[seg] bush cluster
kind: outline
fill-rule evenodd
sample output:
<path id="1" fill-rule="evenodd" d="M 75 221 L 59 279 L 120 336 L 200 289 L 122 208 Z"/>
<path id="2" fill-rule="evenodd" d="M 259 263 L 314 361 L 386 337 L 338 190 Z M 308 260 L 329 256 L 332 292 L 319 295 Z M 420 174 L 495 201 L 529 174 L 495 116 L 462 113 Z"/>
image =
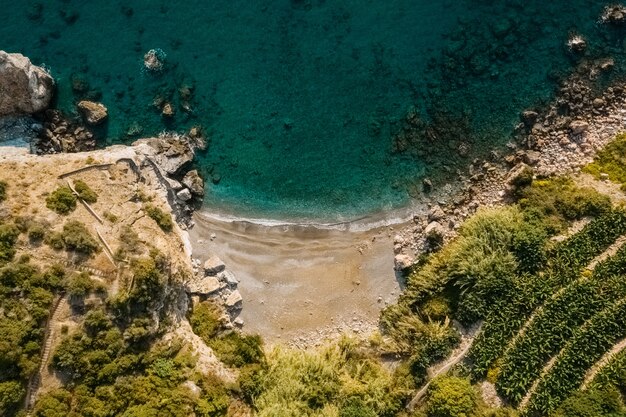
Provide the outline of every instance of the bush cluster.
<path id="1" fill-rule="evenodd" d="M 85 255 L 90 255 L 99 251 L 100 247 L 96 240 L 87 229 L 85 225 L 79 221 L 71 220 L 65 224 L 61 235 L 63 243 L 68 250 L 72 250 Z"/>
<path id="2" fill-rule="evenodd" d="M 76 197 L 72 191 L 68 186 L 61 186 L 47 196 L 46 201 L 46 205 L 50 210 L 54 211 L 59 214 L 64 215 L 68 214 L 73 211 L 76 207 L 77 201 Z"/>

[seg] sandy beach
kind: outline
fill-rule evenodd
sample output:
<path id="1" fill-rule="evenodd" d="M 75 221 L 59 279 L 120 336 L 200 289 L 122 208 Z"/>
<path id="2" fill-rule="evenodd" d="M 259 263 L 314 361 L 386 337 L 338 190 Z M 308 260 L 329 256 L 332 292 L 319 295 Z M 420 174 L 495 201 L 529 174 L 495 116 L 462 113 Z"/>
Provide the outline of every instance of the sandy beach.
<path id="1" fill-rule="evenodd" d="M 394 264 L 393 242 L 394 230 L 402 226 L 381 226 L 373 229 L 352 231 L 350 227 L 322 228 L 310 225 L 264 225 L 241 221 L 223 221 L 199 211 L 194 218 L 196 225 L 189 233 L 193 249 L 193 256 L 203 261 L 212 253 L 220 257 L 240 281 L 238 288 L 244 299 L 240 316 L 244 321 L 244 332 L 261 334 L 269 345 L 279 342 L 300 346 L 310 346 L 343 333 L 367 334 L 376 328 L 380 310 L 387 304 L 394 302 L 400 291 L 400 283 L 393 268 Z"/>

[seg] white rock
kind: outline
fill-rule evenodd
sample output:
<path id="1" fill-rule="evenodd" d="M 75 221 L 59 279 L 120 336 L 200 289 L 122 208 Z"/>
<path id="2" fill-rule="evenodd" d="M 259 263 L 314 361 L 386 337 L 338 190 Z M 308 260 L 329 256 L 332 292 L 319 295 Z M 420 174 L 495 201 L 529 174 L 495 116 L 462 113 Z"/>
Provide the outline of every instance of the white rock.
<path id="1" fill-rule="evenodd" d="M 227 270 L 224 270 L 218 274 L 218 279 L 230 285 L 236 286 L 239 282 L 231 271 Z"/>
<path id="2" fill-rule="evenodd" d="M 225 306 L 231 308 L 241 304 L 242 300 L 243 300 L 241 295 L 239 291 L 235 290 L 228 296 L 225 302 Z"/>
<path id="3" fill-rule="evenodd" d="M 191 199 L 192 197 L 191 192 L 186 188 L 183 189 L 177 193 L 177 197 L 181 200 L 183 201 L 187 201 Z"/>
<path id="4" fill-rule="evenodd" d="M 400 255 L 396 255 L 394 258 L 395 269 L 398 270 L 403 270 L 409 267 L 413 264 L 413 260 L 410 256 L 401 254 Z"/>
<path id="5" fill-rule="evenodd" d="M 225 264 L 220 258 L 215 255 L 211 255 L 204 264 L 204 270 L 207 275 L 216 275 L 221 272 L 225 270 Z"/>
<path id="6" fill-rule="evenodd" d="M 216 277 L 206 276 L 208 277 L 201 277 L 195 276 L 187 285 L 187 291 L 191 294 L 196 294 L 207 295 L 215 292 L 222 288 L 222 285 Z"/>

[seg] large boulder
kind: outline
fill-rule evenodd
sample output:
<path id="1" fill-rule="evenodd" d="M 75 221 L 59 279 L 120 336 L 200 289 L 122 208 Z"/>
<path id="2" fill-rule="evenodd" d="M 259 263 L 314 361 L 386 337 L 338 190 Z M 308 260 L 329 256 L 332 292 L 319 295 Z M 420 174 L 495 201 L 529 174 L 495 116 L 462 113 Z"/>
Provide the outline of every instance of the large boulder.
<path id="1" fill-rule="evenodd" d="M 187 173 L 183 178 L 182 183 L 189 188 L 189 189 L 193 194 L 201 196 L 204 195 L 204 183 L 202 179 L 198 174 L 197 170 L 192 170 Z"/>
<path id="2" fill-rule="evenodd" d="M 108 114 L 108 110 L 103 104 L 86 100 L 84 100 L 79 102 L 77 106 L 86 122 L 91 125 L 96 125 L 101 123 L 107 118 Z"/>
<path id="3" fill-rule="evenodd" d="M 54 80 L 43 68 L 33 65 L 28 58 L 20 54 L 10 54 L 0 50 L 0 116 L 31 114 L 47 109 L 53 96 L 54 86 Z"/>

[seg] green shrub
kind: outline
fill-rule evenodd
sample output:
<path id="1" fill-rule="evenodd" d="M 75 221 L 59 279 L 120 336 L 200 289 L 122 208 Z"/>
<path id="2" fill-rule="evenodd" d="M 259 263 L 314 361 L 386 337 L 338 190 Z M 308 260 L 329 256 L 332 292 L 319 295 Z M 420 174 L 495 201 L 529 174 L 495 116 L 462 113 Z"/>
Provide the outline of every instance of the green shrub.
<path id="1" fill-rule="evenodd" d="M 78 194 L 81 199 L 88 203 L 94 203 L 97 201 L 98 197 L 97 193 L 90 188 L 84 181 L 80 180 L 76 180 L 74 183 L 74 188 Z"/>
<path id="2" fill-rule="evenodd" d="M 116 258 L 120 259 L 124 259 L 128 254 L 137 254 L 141 252 L 142 243 L 137 233 L 128 225 L 124 225 L 121 229 L 119 237 L 120 242 L 120 246 L 116 252 Z"/>
<path id="3" fill-rule="evenodd" d="M 61 250 L 65 248 L 65 244 L 63 238 L 63 234 L 60 232 L 56 232 L 47 233 L 44 239 L 44 243 L 45 243 L 51 247 L 56 250 Z"/>
<path id="4" fill-rule="evenodd" d="M 70 297 L 82 298 L 89 294 L 94 288 L 94 284 L 90 277 L 88 273 L 84 272 L 77 274 L 73 274 L 68 280 L 66 286 L 67 292 Z"/>
<path id="5" fill-rule="evenodd" d="M 519 192 L 519 198 L 518 202 L 528 222 L 539 223 L 551 234 L 559 232 L 567 227 L 567 222 L 589 216 L 598 216 L 610 209 L 611 205 L 609 197 L 589 188 L 579 188 L 570 177 L 555 177 L 547 180 L 538 180 L 533 182 L 531 186 L 525 188 Z"/>
<path id="6" fill-rule="evenodd" d="M 74 220 L 70 220 L 64 225 L 62 233 L 62 238 L 66 248 L 87 255 L 89 255 L 99 251 L 100 249 L 98 242 L 95 239 L 89 232 L 83 223 Z"/>
<path id="7" fill-rule="evenodd" d="M 22 385 L 16 381 L 5 381 L 0 383 L 0 415 L 10 415 L 18 409 L 25 394 L 25 391 Z"/>
<path id="8" fill-rule="evenodd" d="M 32 224 L 28 230 L 28 237 L 31 242 L 37 243 L 42 241 L 45 237 L 46 233 L 46 229 L 40 224 Z"/>
<path id="9" fill-rule="evenodd" d="M 77 200 L 74 194 L 68 186 L 61 186 L 51 193 L 46 199 L 46 205 L 50 210 L 54 211 L 59 214 L 65 215 L 70 213 L 76 208 Z"/>
<path id="10" fill-rule="evenodd" d="M 6 193 L 8 186 L 6 182 L 4 181 L 0 181 L 0 202 L 2 202 L 6 200 Z"/>
<path id="11" fill-rule="evenodd" d="M 374 410 L 367 406 L 361 398 L 357 397 L 351 397 L 346 400 L 341 406 L 339 410 L 339 417 L 378 417 Z"/>
<path id="12" fill-rule="evenodd" d="M 427 405 L 427 413 L 429 417 L 471 417 L 478 406 L 478 397 L 470 383 L 469 380 L 457 377 L 439 377 L 433 381 L 429 389 L 426 403 Z"/>
<path id="13" fill-rule="evenodd" d="M 0 224 L 0 264 L 11 261 L 15 255 L 16 251 L 14 247 L 20 233 L 18 228 L 12 224 Z"/>
<path id="14" fill-rule="evenodd" d="M 173 222 L 170 214 L 165 212 L 159 208 L 155 206 L 151 205 L 146 205 L 144 208 L 149 217 L 151 217 L 163 231 L 167 232 L 171 232 L 173 229 Z"/>

